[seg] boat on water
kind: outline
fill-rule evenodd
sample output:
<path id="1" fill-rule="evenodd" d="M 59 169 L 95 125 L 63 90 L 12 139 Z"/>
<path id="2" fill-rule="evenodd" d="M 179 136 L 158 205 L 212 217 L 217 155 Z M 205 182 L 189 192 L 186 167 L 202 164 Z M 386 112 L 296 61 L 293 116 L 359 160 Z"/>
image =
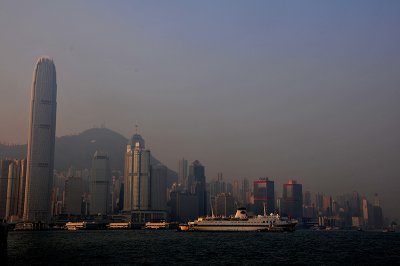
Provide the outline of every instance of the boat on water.
<path id="1" fill-rule="evenodd" d="M 98 224 L 94 222 L 87 222 L 83 221 L 85 222 L 68 222 L 65 224 L 65 228 L 70 231 L 83 230 L 92 230 L 99 229 Z"/>
<path id="2" fill-rule="evenodd" d="M 107 224 L 106 228 L 111 230 L 124 229 L 131 229 L 132 225 L 130 222 L 112 222 L 108 224 Z"/>
<path id="3" fill-rule="evenodd" d="M 184 232 L 189 231 L 189 225 L 187 224 L 179 224 L 178 231 L 180 231 Z"/>
<path id="4" fill-rule="evenodd" d="M 248 216 L 246 208 L 238 208 L 234 217 L 201 217 L 194 221 L 188 223 L 189 231 L 254 231 L 277 232 L 294 231 L 295 227 L 298 222 L 297 220 L 286 218 L 288 217 L 282 217 L 278 214 L 273 214 L 267 215 L 264 210 L 264 215 L 252 216 Z"/>
<path id="5" fill-rule="evenodd" d="M 167 229 L 169 224 L 170 223 L 164 222 L 166 221 L 162 221 L 160 222 L 147 222 L 145 223 L 145 227 L 143 228 L 148 229 Z"/>
<path id="6" fill-rule="evenodd" d="M 159 221 L 161 222 L 146 222 L 144 228 L 147 229 L 158 229 L 156 230 L 163 229 L 176 229 L 178 228 L 178 224 L 173 222 Z"/>

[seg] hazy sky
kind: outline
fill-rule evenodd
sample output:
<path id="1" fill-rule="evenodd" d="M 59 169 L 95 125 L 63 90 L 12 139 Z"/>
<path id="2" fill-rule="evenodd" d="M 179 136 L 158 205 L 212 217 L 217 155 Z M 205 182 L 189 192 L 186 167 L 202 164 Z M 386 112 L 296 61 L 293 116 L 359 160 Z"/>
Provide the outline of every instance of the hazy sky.
<path id="1" fill-rule="evenodd" d="M 54 59 L 57 69 L 58 91 L 57 136 L 73 134 L 103 123 L 108 127 L 128 137 L 134 133 L 134 123 L 139 123 L 141 132 L 153 154 L 172 169 L 177 169 L 177 160 L 183 156 L 191 161 L 198 159 L 205 165 L 207 178 L 212 180 L 220 170 L 228 178 L 271 176 L 279 187 L 289 178 L 296 178 L 306 190 L 336 193 L 357 191 L 368 196 L 378 191 L 388 210 L 400 216 L 400 161 L 400 1 L 134 1 L 22 1 L 0 0 L 0 141 L 16 143 L 27 143 L 29 103 L 33 69 L 38 56 L 47 55 Z"/>

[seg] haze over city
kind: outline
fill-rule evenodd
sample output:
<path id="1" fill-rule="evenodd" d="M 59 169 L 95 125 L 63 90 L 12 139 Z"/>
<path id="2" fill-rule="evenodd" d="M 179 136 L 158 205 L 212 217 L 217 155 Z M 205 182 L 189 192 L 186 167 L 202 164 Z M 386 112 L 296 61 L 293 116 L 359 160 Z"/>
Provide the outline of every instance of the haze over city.
<path id="1" fill-rule="evenodd" d="M 315 1 L 298 2 L 236 1 L 167 2 L 89 1 L 48 2 L 44 1 L 1 1 L 0 6 L 0 93 L 0 141 L 4 143 L 27 143 L 29 104 L 33 67 L 38 57 L 48 54 L 57 66 L 57 136 L 76 134 L 94 126 L 103 125 L 128 137 L 134 134 L 136 123 L 151 153 L 170 168 L 176 171 L 178 159 L 200 160 L 206 168 L 207 180 L 214 179 L 220 171 L 228 180 L 240 177 L 257 178 L 267 176 L 275 180 L 278 188 L 289 178 L 297 179 L 306 190 L 329 193 L 350 193 L 355 190 L 368 196 L 378 192 L 386 215 L 399 217 L 400 166 L 398 162 L 400 147 L 400 105 L 400 37 L 398 33 L 400 4 L 396 1 L 338 1 L 327 3 Z"/>

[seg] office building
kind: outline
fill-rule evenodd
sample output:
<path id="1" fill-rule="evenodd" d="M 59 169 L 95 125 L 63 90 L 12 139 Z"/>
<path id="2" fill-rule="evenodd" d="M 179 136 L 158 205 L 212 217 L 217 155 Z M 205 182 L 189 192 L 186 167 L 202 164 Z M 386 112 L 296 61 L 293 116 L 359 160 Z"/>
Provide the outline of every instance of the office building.
<path id="1" fill-rule="evenodd" d="M 234 179 L 236 180 L 233 180 L 232 191 L 232 195 L 237 203 L 238 201 L 239 203 L 240 193 L 240 187 L 239 183 L 240 184 L 238 179 Z"/>
<path id="2" fill-rule="evenodd" d="M 166 211 L 167 207 L 167 167 L 166 167 L 162 165 L 157 165 L 153 167 L 152 166 L 151 179 L 151 209 L 153 210 L 157 210 Z"/>
<path id="3" fill-rule="evenodd" d="M 83 182 L 81 177 L 68 177 L 68 178 L 65 182 L 65 198 L 64 203 L 65 213 L 69 215 L 81 215 L 82 213 L 82 206 L 83 186 Z"/>
<path id="4" fill-rule="evenodd" d="M 14 160 L 9 164 L 8 179 L 7 195 L 6 206 L 6 215 L 7 219 L 14 220 L 18 220 L 18 218 L 22 218 L 23 208 L 23 204 L 25 189 L 24 185 L 26 176 L 26 160 Z"/>
<path id="5" fill-rule="evenodd" d="M 210 197 L 212 198 L 221 193 L 226 193 L 227 191 L 227 184 L 224 182 L 222 173 L 218 173 L 217 178 L 216 180 L 210 182 Z"/>
<path id="6" fill-rule="evenodd" d="M 259 178 L 259 180 L 254 181 L 254 210 L 255 214 L 259 215 L 263 215 L 264 213 L 264 206 L 268 215 L 269 214 L 275 212 L 275 204 L 274 185 L 274 181 L 272 181 L 267 178 Z"/>
<path id="7" fill-rule="evenodd" d="M 187 191 L 188 189 L 188 161 L 185 159 L 183 158 L 178 161 L 178 182 L 183 190 Z"/>
<path id="8" fill-rule="evenodd" d="M 90 214 L 109 214 L 111 207 L 111 195 L 110 191 L 111 173 L 109 163 L 109 159 L 108 155 L 104 152 L 100 151 L 96 151 L 92 160 L 92 167 L 90 179 Z"/>
<path id="9" fill-rule="evenodd" d="M 233 196 L 229 193 L 220 193 L 215 196 L 214 213 L 217 217 L 218 216 L 228 217 L 235 214 L 236 210 L 235 206 L 234 205 L 234 200 Z"/>
<path id="10" fill-rule="evenodd" d="M 171 211 L 170 215 L 172 221 L 188 222 L 189 220 L 193 220 L 199 217 L 198 212 L 199 214 L 198 208 L 197 210 L 199 197 L 197 195 L 186 192 L 172 191 L 170 195 L 170 203 Z"/>
<path id="11" fill-rule="evenodd" d="M 125 155 L 124 188 L 124 211 L 128 212 L 135 210 L 151 210 L 151 174 L 150 155 L 150 151 L 144 149 L 144 141 L 140 135 L 134 134 L 128 144 Z"/>
<path id="12" fill-rule="evenodd" d="M 297 219 L 302 218 L 303 214 L 303 202 L 302 189 L 302 185 L 297 183 L 295 180 L 289 180 L 288 183 L 284 184 L 283 187 L 283 192 L 281 206 L 281 213 L 290 217 L 297 218 Z"/>
<path id="13" fill-rule="evenodd" d="M 241 181 L 240 185 L 239 194 L 239 203 L 244 206 L 248 205 L 250 202 L 251 194 L 250 187 L 250 183 L 248 179 L 247 178 L 243 178 Z"/>
<path id="14" fill-rule="evenodd" d="M 322 198 L 322 213 L 320 214 L 327 216 L 331 216 L 332 214 L 332 208 L 333 210 L 332 203 L 332 197 L 329 195 L 323 195 Z"/>
<path id="15" fill-rule="evenodd" d="M 380 201 L 378 197 L 378 194 L 375 194 L 374 199 L 374 203 L 372 208 L 373 216 L 373 223 L 375 228 L 377 229 L 381 229 L 383 226 L 383 214 L 382 209 L 380 205 Z"/>
<path id="16" fill-rule="evenodd" d="M 192 186 L 191 192 L 197 196 L 198 200 L 198 216 L 205 216 L 207 213 L 207 201 L 206 186 L 205 167 L 197 160 L 195 160 L 189 167 L 189 176 L 192 181 L 191 188 Z"/>
<path id="17" fill-rule="evenodd" d="M 13 163 L 9 160 L 0 160 L 0 219 L 6 218 L 6 208 L 7 200 L 8 180 L 8 175 L 9 167 L 10 163 Z"/>
<path id="18" fill-rule="evenodd" d="M 38 61 L 34 70 L 33 79 L 31 100 L 28 141 L 27 170 L 26 180 L 25 199 L 24 220 L 36 222 L 37 221 L 49 222 L 51 211 L 51 197 L 54 163 L 54 152 L 56 121 L 56 100 L 57 94 L 56 71 L 53 60 L 46 57 L 41 57 Z"/>

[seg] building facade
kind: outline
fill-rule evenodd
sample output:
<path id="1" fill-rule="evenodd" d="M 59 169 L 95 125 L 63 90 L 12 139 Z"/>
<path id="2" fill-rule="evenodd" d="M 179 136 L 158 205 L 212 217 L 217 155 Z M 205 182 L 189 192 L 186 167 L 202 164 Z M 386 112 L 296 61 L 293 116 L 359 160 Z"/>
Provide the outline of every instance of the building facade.
<path id="1" fill-rule="evenodd" d="M 190 165 L 189 170 L 189 174 L 190 178 L 188 179 L 192 180 L 191 184 L 190 184 L 192 188 L 191 190 L 192 194 L 196 195 L 198 199 L 198 206 L 197 208 L 198 212 L 198 216 L 205 216 L 207 213 L 207 205 L 206 186 L 205 167 L 197 160 L 196 160 Z"/>
<path id="2" fill-rule="evenodd" d="M 188 222 L 189 220 L 193 220 L 198 218 L 198 212 L 197 208 L 198 204 L 198 196 L 187 192 L 173 191 L 170 195 L 170 205 L 171 209 L 170 213 L 170 217 L 172 221 Z"/>
<path id="3" fill-rule="evenodd" d="M 57 94 L 56 71 L 53 60 L 46 57 L 41 57 L 37 63 L 33 75 L 33 79 L 31 100 L 28 141 L 27 172 L 25 194 L 25 199 L 24 220 L 36 222 L 37 221 L 49 222 L 51 214 L 51 197 L 54 163 L 55 129 L 56 131 L 56 100 Z"/>
<path id="4" fill-rule="evenodd" d="M 165 211 L 167 210 L 167 167 L 166 167 L 162 165 L 157 165 L 153 167 L 152 166 L 151 179 L 151 206 L 152 210 L 156 210 Z"/>
<path id="5" fill-rule="evenodd" d="M 26 160 L 14 160 L 9 164 L 8 179 L 7 193 L 6 210 L 6 215 L 7 219 L 12 220 L 18 220 L 22 218 L 24 205 L 25 183 L 26 177 Z"/>
<path id="6" fill-rule="evenodd" d="M 139 134 L 135 134 L 128 143 L 125 155 L 124 185 L 124 200 L 123 209 L 127 212 L 135 210 L 151 210 L 151 174 L 150 155 L 150 151 L 144 149 L 144 141 Z"/>
<path id="7" fill-rule="evenodd" d="M 214 213 L 217 217 L 218 216 L 228 217 L 235 214 L 236 210 L 234 204 L 234 200 L 233 196 L 229 193 L 220 193 L 215 196 Z"/>
<path id="8" fill-rule="evenodd" d="M 93 158 L 92 163 L 92 167 L 90 179 L 90 214 L 107 214 L 110 212 L 111 202 L 110 184 L 111 180 L 111 173 L 109 163 L 109 159 L 108 155 L 104 152 L 96 151 Z"/>
<path id="9" fill-rule="evenodd" d="M 188 189 L 188 161 L 185 159 L 183 158 L 178 161 L 178 182 L 183 190 L 187 191 Z"/>
<path id="10" fill-rule="evenodd" d="M 10 163 L 13 163 L 9 160 L 0 160 L 0 219 L 6 218 L 6 209 L 7 199 L 8 179 L 8 175 L 9 167 Z"/>
<path id="11" fill-rule="evenodd" d="M 288 183 L 284 184 L 283 187 L 283 192 L 281 206 L 281 213 L 288 216 L 295 218 L 302 218 L 303 214 L 303 204 L 302 185 L 297 183 L 295 180 L 289 180 Z"/>
<path id="12" fill-rule="evenodd" d="M 274 185 L 274 181 L 272 181 L 267 178 L 259 178 L 259 180 L 254 181 L 254 210 L 255 214 L 260 215 L 264 214 L 264 207 L 265 207 L 267 214 L 272 213 L 275 211 L 275 204 Z"/>
<path id="13" fill-rule="evenodd" d="M 69 215 L 81 215 L 82 213 L 82 206 L 83 186 L 83 182 L 81 177 L 68 177 L 68 178 L 65 182 L 65 191 L 64 212 Z"/>

